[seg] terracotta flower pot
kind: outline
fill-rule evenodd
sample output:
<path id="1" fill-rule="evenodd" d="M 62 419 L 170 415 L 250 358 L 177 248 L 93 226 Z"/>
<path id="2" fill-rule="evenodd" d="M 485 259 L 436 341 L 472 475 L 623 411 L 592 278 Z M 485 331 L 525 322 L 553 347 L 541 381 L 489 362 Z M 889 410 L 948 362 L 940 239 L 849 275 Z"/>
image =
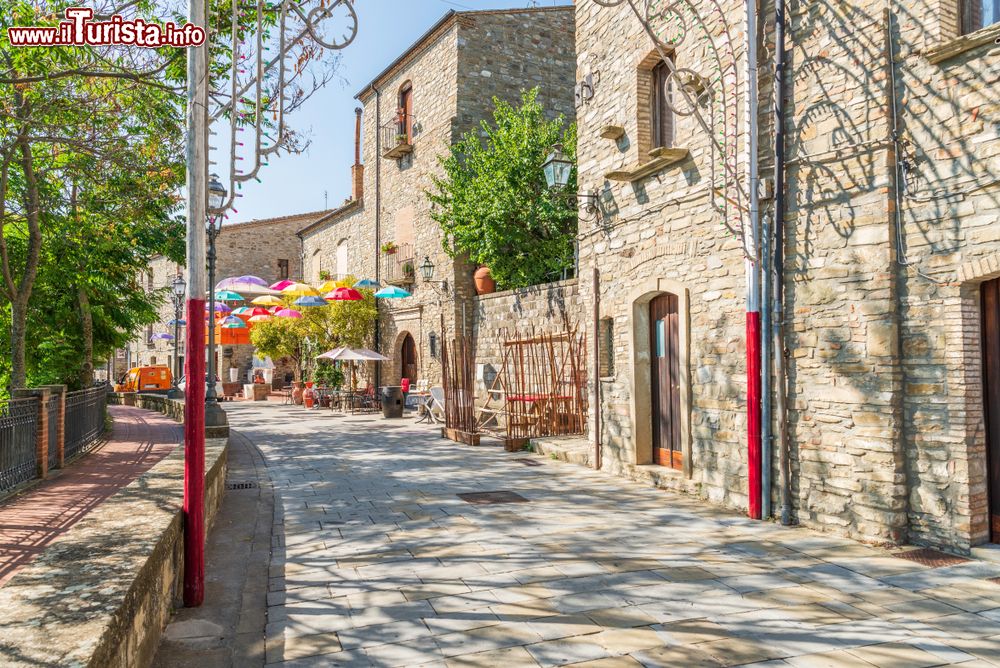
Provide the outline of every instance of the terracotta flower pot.
<path id="1" fill-rule="evenodd" d="M 295 381 L 293 384 L 292 398 L 293 404 L 297 405 L 301 405 L 303 401 L 303 383 L 299 381 Z"/>
<path id="2" fill-rule="evenodd" d="M 478 295 L 483 295 L 492 293 L 496 291 L 496 283 L 493 279 L 489 267 L 485 266 L 481 266 L 474 274 L 475 287 Z"/>
<path id="3" fill-rule="evenodd" d="M 302 395 L 303 403 L 306 408 L 313 408 L 315 404 L 315 393 L 313 389 L 313 382 L 307 382 L 306 387 Z"/>

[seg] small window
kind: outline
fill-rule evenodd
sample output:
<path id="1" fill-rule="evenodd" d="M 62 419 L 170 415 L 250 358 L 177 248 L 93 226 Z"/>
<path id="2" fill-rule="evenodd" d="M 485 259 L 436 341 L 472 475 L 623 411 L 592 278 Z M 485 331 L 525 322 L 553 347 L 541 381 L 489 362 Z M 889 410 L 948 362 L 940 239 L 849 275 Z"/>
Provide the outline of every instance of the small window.
<path id="1" fill-rule="evenodd" d="M 605 317 L 599 321 L 598 326 L 599 377 L 609 377 L 614 375 L 614 353 L 613 330 L 613 319 L 609 317 Z"/>
<path id="2" fill-rule="evenodd" d="M 157 357 L 155 356 L 151 356 L 150 359 L 149 365 L 152 366 L 156 366 L 157 364 Z"/>
<path id="3" fill-rule="evenodd" d="M 651 106 L 651 148 L 673 147 L 674 142 L 674 125 L 673 112 L 670 105 L 672 101 L 672 93 L 670 76 L 671 68 L 666 62 L 661 61 L 652 68 L 651 79 L 652 90 L 650 96 Z"/>
<path id="4" fill-rule="evenodd" d="M 278 276 L 279 280 L 284 280 L 289 278 L 289 261 L 286 259 L 278 259 Z"/>
<path id="5" fill-rule="evenodd" d="M 1000 22 L 1000 0 L 961 0 L 961 10 L 962 30 L 963 34 L 971 33 L 996 23 Z"/>

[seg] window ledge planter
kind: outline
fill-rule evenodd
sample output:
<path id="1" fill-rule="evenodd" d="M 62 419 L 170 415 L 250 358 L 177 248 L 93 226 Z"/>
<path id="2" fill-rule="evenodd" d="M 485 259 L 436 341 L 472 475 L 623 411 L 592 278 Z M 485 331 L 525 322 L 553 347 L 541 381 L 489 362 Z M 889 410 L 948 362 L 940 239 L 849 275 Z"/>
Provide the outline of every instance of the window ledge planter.
<path id="1" fill-rule="evenodd" d="M 627 169 L 611 171 L 605 174 L 605 178 L 611 181 L 628 182 L 634 182 L 656 173 L 671 165 L 678 163 L 686 159 L 690 150 L 681 148 L 670 148 L 662 147 L 648 152 L 649 160 L 633 167 Z"/>

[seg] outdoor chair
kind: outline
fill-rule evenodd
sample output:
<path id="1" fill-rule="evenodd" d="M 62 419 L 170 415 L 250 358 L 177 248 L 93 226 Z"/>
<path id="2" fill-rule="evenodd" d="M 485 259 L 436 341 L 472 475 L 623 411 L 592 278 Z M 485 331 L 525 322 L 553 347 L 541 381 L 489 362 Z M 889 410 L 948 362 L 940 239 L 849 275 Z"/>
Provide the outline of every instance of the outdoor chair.
<path id="1" fill-rule="evenodd" d="M 441 423 L 445 422 L 445 396 L 443 388 L 439 386 L 430 388 L 430 393 L 431 397 L 427 407 L 428 413 L 432 422 L 436 422 Z"/>

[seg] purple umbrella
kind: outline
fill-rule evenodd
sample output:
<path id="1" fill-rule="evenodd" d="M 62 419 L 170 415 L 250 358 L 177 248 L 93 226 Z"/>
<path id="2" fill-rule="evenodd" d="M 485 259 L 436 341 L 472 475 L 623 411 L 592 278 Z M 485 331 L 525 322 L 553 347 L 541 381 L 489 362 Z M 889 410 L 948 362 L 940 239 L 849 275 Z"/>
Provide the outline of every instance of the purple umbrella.
<path id="1" fill-rule="evenodd" d="M 173 335 L 166 333 L 156 333 L 151 336 L 149 340 L 174 340 L 175 337 Z"/>
<path id="2" fill-rule="evenodd" d="M 215 302 L 215 312 L 220 313 L 230 313 L 233 309 L 224 303 L 220 302 Z M 207 311 L 207 305 L 206 308 Z"/>

